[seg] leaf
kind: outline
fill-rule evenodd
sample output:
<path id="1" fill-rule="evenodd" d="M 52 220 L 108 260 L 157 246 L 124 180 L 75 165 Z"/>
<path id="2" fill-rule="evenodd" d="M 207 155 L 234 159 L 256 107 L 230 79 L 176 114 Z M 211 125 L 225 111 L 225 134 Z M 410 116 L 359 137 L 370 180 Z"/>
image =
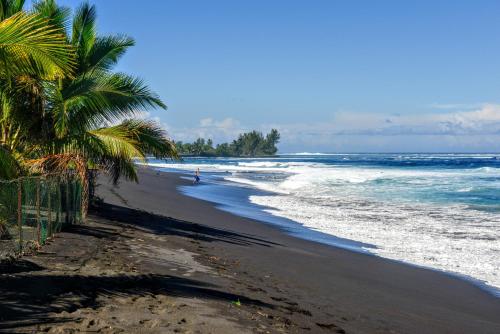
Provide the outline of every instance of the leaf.
<path id="1" fill-rule="evenodd" d="M 69 7 L 61 6 L 57 5 L 56 0 L 40 0 L 33 3 L 33 8 L 35 12 L 44 18 L 48 20 L 48 24 L 58 28 L 62 31 L 66 31 L 69 26 L 69 22 L 71 14 L 71 10 Z"/>
<path id="2" fill-rule="evenodd" d="M 86 68 L 79 69 L 84 73 L 91 71 L 109 71 L 118 61 L 128 48 L 136 44 L 132 38 L 125 36 L 107 36 L 105 37 L 100 37 L 96 38 L 92 48 L 90 50 L 85 63 Z"/>
<path id="3" fill-rule="evenodd" d="M 0 22 L 0 76 L 6 77 L 10 75 L 27 74 L 31 74 L 35 75 L 42 74 L 48 79 L 64 77 L 71 73 L 74 65 L 73 52 L 72 48 L 66 43 L 66 39 L 62 30 L 54 27 L 47 24 L 47 20 L 39 15 L 21 12 Z"/>
<path id="4" fill-rule="evenodd" d="M 0 146 L 0 179 L 11 179 L 15 177 L 19 171 L 20 167 L 17 161 L 11 152 Z"/>

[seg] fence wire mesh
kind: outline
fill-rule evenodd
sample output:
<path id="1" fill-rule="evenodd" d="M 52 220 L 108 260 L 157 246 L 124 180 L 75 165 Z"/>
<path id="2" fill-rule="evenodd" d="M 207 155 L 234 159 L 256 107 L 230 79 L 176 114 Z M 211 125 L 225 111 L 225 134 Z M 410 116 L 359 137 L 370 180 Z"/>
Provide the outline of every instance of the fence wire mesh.
<path id="1" fill-rule="evenodd" d="M 34 249 L 43 244 L 56 233 L 60 231 L 65 224 L 73 224 L 82 222 L 82 184 L 76 177 L 26 177 L 9 181 L 0 181 L 0 260 L 8 257 L 15 256 Z"/>

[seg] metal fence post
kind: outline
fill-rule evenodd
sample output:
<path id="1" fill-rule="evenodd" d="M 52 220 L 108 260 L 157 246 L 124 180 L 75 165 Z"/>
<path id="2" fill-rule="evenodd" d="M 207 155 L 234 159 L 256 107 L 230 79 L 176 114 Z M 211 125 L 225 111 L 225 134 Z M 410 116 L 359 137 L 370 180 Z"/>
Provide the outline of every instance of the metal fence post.
<path id="1" fill-rule="evenodd" d="M 65 182 L 66 193 L 65 195 L 66 199 L 65 203 L 66 217 L 66 221 L 69 225 L 71 223 L 70 210 L 70 199 L 69 186 L 69 182 L 67 179 Z"/>
<path id="2" fill-rule="evenodd" d="M 22 250 L 23 239 L 22 222 L 22 180 L 18 180 L 18 194 L 17 217 L 19 232 L 19 251 L 21 254 Z"/>
<path id="3" fill-rule="evenodd" d="M 51 204 L 50 188 L 49 186 L 47 190 L 48 202 L 48 236 L 50 236 L 51 237 L 53 233 L 52 228 L 52 214 L 51 209 L 52 211 Z"/>
<path id="4" fill-rule="evenodd" d="M 55 184 L 56 186 L 56 194 L 57 202 L 56 215 L 56 219 L 57 229 L 59 233 L 61 229 L 61 219 L 60 215 L 61 215 L 62 206 L 61 201 L 62 201 L 60 189 L 60 181 Z"/>
<path id="5" fill-rule="evenodd" d="M 41 223 L 40 202 L 40 191 L 41 183 L 40 179 L 37 179 L 36 198 L 36 207 L 37 231 L 37 238 L 38 244 L 41 244 L 41 233 L 40 228 L 41 230 Z"/>

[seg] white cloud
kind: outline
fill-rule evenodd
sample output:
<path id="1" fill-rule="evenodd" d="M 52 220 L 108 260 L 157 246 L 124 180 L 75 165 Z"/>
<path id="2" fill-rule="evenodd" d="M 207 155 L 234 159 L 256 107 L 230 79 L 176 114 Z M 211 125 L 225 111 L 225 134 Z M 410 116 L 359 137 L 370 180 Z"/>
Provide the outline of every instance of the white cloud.
<path id="1" fill-rule="evenodd" d="M 135 118 L 142 119 L 150 119 L 151 117 L 151 113 L 148 111 L 140 110 L 135 112 Z"/>
<path id="2" fill-rule="evenodd" d="M 433 103 L 428 106 L 432 109 L 451 110 L 467 110 L 481 108 L 483 104 L 477 103 L 472 104 L 452 103 Z"/>
<path id="3" fill-rule="evenodd" d="M 232 141 L 241 133 L 255 129 L 266 133 L 272 128 L 277 128 L 281 134 L 280 151 L 301 151 L 305 150 L 322 151 L 444 151 L 500 151 L 500 104 L 480 104 L 477 108 L 457 110 L 450 108 L 444 111 L 415 114 L 364 113 L 345 111 L 335 112 L 329 121 L 317 122 L 261 124 L 245 127 L 235 118 L 226 118 L 219 120 L 211 118 L 201 119 L 197 125 L 192 127 L 176 128 L 163 124 L 174 140 L 192 141 L 199 137 L 210 138 L 216 143 Z"/>
<path id="4" fill-rule="evenodd" d="M 236 138 L 239 134 L 249 130 L 246 128 L 242 127 L 238 120 L 231 118 L 227 118 L 220 120 L 216 120 L 212 118 L 205 118 L 200 120 L 198 126 L 177 128 L 169 127 L 167 129 L 175 141 L 193 141 L 198 138 L 212 139 L 216 143 L 226 142 L 231 141 Z"/>
<path id="5" fill-rule="evenodd" d="M 200 128 L 211 129 L 213 129 L 221 131 L 226 131 L 224 132 L 230 131 L 230 132 L 235 129 L 240 127 L 240 122 L 232 118 L 226 118 L 220 121 L 217 121 L 211 118 L 206 118 L 201 120 L 200 121 Z"/>
<path id="6" fill-rule="evenodd" d="M 211 118 L 205 118 L 200 121 L 200 126 L 203 127 L 207 127 L 212 125 L 213 121 L 213 119 Z"/>
<path id="7" fill-rule="evenodd" d="M 461 111 L 433 112 L 417 114 L 383 114 L 351 112 L 335 112 L 332 120 L 325 122 L 282 124 L 273 124 L 282 134 L 282 146 L 289 150 L 351 151 L 456 151 L 500 151 L 500 104 L 482 104 L 478 109 Z"/>
<path id="8" fill-rule="evenodd" d="M 480 135 L 495 135 L 500 134 L 500 105 L 494 104 L 483 104 L 480 109 L 469 111 L 458 111 L 443 113 L 428 113 L 404 115 L 397 115 L 351 112 L 336 112 L 332 121 L 326 122 L 303 124 L 290 124 L 276 125 L 281 128 L 288 129 L 296 135 L 312 134 L 317 135 L 364 135 L 369 136 L 418 135 L 455 135 L 459 136 Z"/>

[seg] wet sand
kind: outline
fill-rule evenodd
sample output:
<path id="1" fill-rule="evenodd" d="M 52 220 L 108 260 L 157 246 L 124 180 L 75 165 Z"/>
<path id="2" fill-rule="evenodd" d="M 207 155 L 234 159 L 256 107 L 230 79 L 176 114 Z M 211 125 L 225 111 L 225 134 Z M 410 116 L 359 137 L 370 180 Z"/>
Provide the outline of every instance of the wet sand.
<path id="1" fill-rule="evenodd" d="M 0 331 L 68 333 L 77 332 L 128 333 L 233 333 L 237 332 L 286 333 L 500 333 L 500 300 L 468 282 L 443 274 L 292 237 L 276 227 L 219 210 L 211 203 L 183 196 L 176 189 L 179 185 L 190 184 L 173 173 L 157 174 L 152 170 L 140 169 L 140 184 L 122 182 L 117 189 L 102 180 L 96 192 L 105 202 L 92 212 L 86 226 L 76 226 L 61 234 L 38 254 L 0 268 Z"/>

